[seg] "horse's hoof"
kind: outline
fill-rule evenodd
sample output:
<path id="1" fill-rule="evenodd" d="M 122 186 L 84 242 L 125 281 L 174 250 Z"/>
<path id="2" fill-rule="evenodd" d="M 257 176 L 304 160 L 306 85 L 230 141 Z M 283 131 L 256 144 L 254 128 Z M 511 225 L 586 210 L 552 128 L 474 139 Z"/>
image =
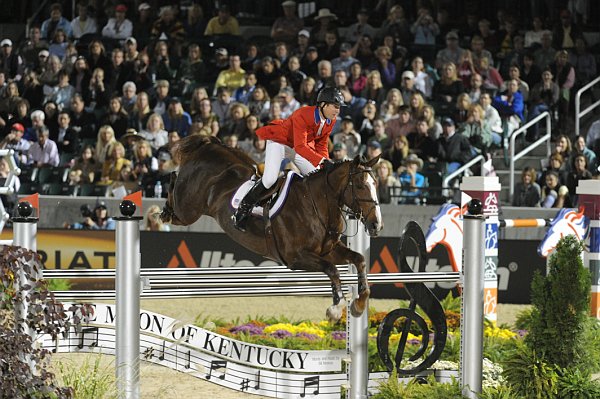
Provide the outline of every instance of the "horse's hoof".
<path id="1" fill-rule="evenodd" d="M 364 310 L 364 306 L 360 307 L 357 304 L 357 300 L 353 300 L 350 307 L 350 312 L 353 317 L 359 317 L 363 314 Z"/>
<path id="2" fill-rule="evenodd" d="M 333 305 L 328 308 L 326 312 L 326 316 L 329 322 L 333 324 L 337 323 L 340 319 L 341 319 L 343 310 L 342 311 L 342 306 L 338 305 Z"/>

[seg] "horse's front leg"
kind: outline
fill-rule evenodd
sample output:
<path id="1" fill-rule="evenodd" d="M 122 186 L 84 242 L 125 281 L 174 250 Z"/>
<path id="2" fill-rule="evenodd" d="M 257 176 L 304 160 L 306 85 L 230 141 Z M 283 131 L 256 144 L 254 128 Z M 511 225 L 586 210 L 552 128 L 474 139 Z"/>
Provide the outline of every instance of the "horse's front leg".
<path id="1" fill-rule="evenodd" d="M 328 308 L 326 312 L 326 316 L 330 322 L 335 323 L 341 319 L 343 310 L 346 306 L 346 302 L 343 293 L 340 279 L 340 275 L 336 265 L 316 255 L 315 253 L 304 253 L 289 264 L 289 268 L 293 270 L 301 270 L 319 272 L 325 273 L 329 278 L 331 282 L 333 302 L 333 305 Z"/>
<path id="2" fill-rule="evenodd" d="M 356 266 L 358 278 L 358 297 L 353 300 L 350 307 L 350 311 L 353 316 L 357 317 L 361 315 L 367 307 L 370 290 L 368 283 L 366 269 L 367 266 L 363 255 L 348 248 L 340 243 L 334 248 L 333 255 L 337 262 L 348 262 Z"/>

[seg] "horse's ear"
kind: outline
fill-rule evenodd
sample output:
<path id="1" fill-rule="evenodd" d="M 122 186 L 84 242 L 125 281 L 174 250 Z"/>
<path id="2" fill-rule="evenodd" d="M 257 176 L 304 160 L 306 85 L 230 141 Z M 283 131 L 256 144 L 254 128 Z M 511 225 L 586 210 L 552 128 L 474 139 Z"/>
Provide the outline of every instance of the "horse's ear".
<path id="1" fill-rule="evenodd" d="M 371 167 L 372 167 L 378 163 L 380 159 L 381 155 L 381 154 L 372 159 L 366 163 L 366 166 Z"/>
<path id="2" fill-rule="evenodd" d="M 357 166 L 361 164 L 361 155 L 359 154 L 358 153 L 352 161 L 352 163 L 356 166 Z"/>

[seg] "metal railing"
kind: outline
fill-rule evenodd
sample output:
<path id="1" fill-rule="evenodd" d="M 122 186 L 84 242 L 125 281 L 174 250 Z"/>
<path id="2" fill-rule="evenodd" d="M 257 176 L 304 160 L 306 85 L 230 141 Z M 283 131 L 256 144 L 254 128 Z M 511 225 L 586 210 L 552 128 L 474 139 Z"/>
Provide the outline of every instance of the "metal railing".
<path id="1" fill-rule="evenodd" d="M 545 142 L 547 143 L 547 156 L 549 157 L 551 153 L 551 145 L 550 141 L 551 135 L 551 114 L 546 111 L 536 117 L 514 131 L 510 137 L 510 142 L 509 146 L 510 154 L 510 162 L 509 169 L 510 167 L 509 184 L 509 200 L 512 204 L 512 200 L 514 193 L 514 188 L 515 180 L 514 176 L 515 170 L 515 163 L 527 154 Z M 517 154 L 515 154 L 515 143 L 518 136 L 526 133 L 527 129 L 536 124 L 544 118 L 546 119 L 546 134 Z"/>
<path id="2" fill-rule="evenodd" d="M 599 100 L 592 104 L 582 111 L 580 110 L 581 104 L 581 95 L 586 91 L 593 88 L 593 86 L 600 82 L 600 76 L 595 79 L 587 84 L 577 91 L 575 98 L 575 135 L 576 137 L 580 135 L 580 119 L 587 114 L 600 105 L 600 100 Z"/>
<path id="3" fill-rule="evenodd" d="M 484 155 L 478 155 L 463 165 L 458 169 L 452 173 L 445 177 L 442 183 L 442 188 L 446 189 L 449 188 L 449 182 L 455 178 L 461 175 L 472 166 L 479 162 L 480 162 L 481 172 L 483 172 L 486 159 Z"/>

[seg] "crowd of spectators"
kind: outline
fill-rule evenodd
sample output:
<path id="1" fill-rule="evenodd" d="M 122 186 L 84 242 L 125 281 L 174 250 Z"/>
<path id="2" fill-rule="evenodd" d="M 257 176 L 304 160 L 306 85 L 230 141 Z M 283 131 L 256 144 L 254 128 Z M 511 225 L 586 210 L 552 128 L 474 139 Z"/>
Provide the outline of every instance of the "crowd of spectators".
<path id="1" fill-rule="evenodd" d="M 507 145 L 509 136 L 518 126 L 548 110 L 556 120 L 552 130 L 557 148 L 543 173 L 525 169 L 514 203 L 520 205 L 564 206 L 576 203 L 572 189 L 577 180 L 597 175 L 597 142 L 571 136 L 573 92 L 597 76 L 597 53 L 589 50 L 583 30 L 591 22 L 590 7 L 574 7 L 575 2 L 551 1 L 553 9 L 526 5 L 529 17 L 499 8 L 492 18 L 478 15 L 474 8 L 466 11 L 464 21 L 452 21 L 449 1 L 364 1 L 343 10 L 341 19 L 332 8 L 317 7 L 307 13 L 305 5 L 290 1 L 280 2 L 268 37 L 241 35 L 240 21 L 248 14 L 231 8 L 248 6 L 245 1 L 230 6 L 223 2 L 178 2 L 157 7 L 158 2 L 118 2 L 78 1 L 72 19 L 67 19 L 62 3 L 51 4 L 40 25 L 32 25 L 25 40 L 18 44 L 9 39 L 0 40 L 0 148 L 13 148 L 21 168 L 69 167 L 67 185 L 94 184 L 112 190 L 141 188 L 146 196 L 155 196 L 157 181 L 162 189 L 157 195 L 167 196 L 170 172 L 177 168 L 171 149 L 180 138 L 193 134 L 218 136 L 225 144 L 245 151 L 259 164 L 264 161 L 265 142 L 255 135 L 256 129 L 273 119 L 286 118 L 303 105 L 314 105 L 318 91 L 327 86 L 338 86 L 347 101 L 333 132 L 330 149 L 332 158 L 341 160 L 361 154 L 367 157 L 383 155 L 377 170 L 383 202 L 418 203 L 427 173 L 448 174 L 479 154 L 489 157 Z M 543 133 L 536 126 L 527 132 L 527 140 L 534 141 Z M 388 187 L 400 187 L 399 199 L 389 193 Z"/>

